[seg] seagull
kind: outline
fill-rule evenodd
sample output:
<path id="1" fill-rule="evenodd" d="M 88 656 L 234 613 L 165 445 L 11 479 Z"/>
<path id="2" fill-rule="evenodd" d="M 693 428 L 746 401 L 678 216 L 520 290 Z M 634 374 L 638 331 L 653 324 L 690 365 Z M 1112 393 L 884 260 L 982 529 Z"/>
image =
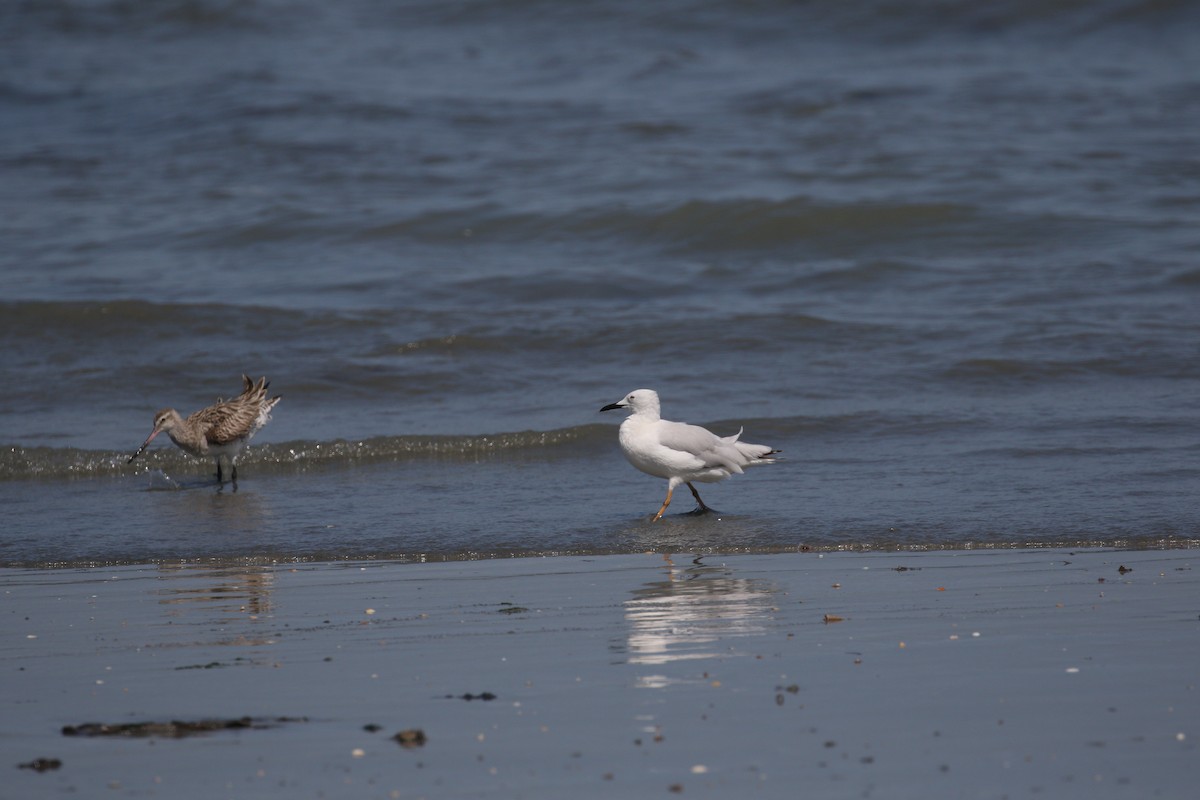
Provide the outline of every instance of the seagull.
<path id="1" fill-rule="evenodd" d="M 626 457 L 634 467 L 648 474 L 668 480 L 668 488 L 665 500 L 652 521 L 659 521 L 671 502 L 673 492 L 680 484 L 686 484 L 695 498 L 701 512 L 710 512 L 691 481 L 714 483 L 743 472 L 746 466 L 774 463 L 772 456 L 780 451 L 765 445 L 738 442 L 742 432 L 722 438 L 703 427 L 662 419 L 660 415 L 660 400 L 656 391 L 649 389 L 636 389 L 619 401 L 605 406 L 600 411 L 628 408 L 632 412 L 622 423 L 619 430 L 619 441 Z"/>
<path id="2" fill-rule="evenodd" d="M 160 432 L 165 432 L 179 448 L 196 457 L 214 457 L 217 462 L 217 480 L 224 483 L 224 462 L 228 460 L 232 482 L 237 480 L 236 459 L 249 439 L 270 420 L 270 412 L 282 397 L 267 398 L 268 383 L 265 377 L 256 383 L 243 373 L 243 392 L 229 401 L 218 399 L 216 403 L 189 415 L 185 420 L 173 407 L 156 412 L 153 431 L 142 445 L 127 461 L 131 464 Z"/>

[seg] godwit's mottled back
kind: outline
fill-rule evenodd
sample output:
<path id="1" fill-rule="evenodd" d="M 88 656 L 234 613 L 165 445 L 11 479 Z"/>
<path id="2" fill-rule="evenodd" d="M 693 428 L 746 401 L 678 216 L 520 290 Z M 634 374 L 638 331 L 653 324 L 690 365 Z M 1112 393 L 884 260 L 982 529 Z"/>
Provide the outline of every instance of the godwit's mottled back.
<path id="1" fill-rule="evenodd" d="M 249 439 L 270 420 L 270 413 L 282 396 L 268 398 L 267 391 L 269 384 L 264 376 L 256 383 L 243 373 L 244 388 L 241 394 L 229 400 L 221 400 L 184 418 L 172 408 L 163 409 L 156 414 L 152 432 L 138 450 L 130 457 L 129 462 L 137 458 L 158 434 L 165 431 L 177 447 L 196 457 L 213 457 L 217 460 L 217 480 L 224 482 L 226 478 L 225 462 L 229 465 L 229 478 L 237 481 L 236 459 Z"/>

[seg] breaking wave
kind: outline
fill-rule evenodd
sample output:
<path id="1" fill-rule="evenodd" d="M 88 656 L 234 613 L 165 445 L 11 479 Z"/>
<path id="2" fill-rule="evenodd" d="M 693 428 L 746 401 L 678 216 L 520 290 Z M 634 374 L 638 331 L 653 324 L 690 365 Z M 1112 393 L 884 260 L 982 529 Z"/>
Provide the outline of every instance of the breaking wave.
<path id="1" fill-rule="evenodd" d="M 240 465 L 253 465 L 260 471 L 304 470 L 311 467 L 421 459 L 470 461 L 485 457 L 506 456 L 519 457 L 567 447 L 602 447 L 613 443 L 612 426 L 594 424 L 550 431 L 529 431 L 467 436 L 383 436 L 352 440 L 313 441 L 307 440 L 267 444 L 251 444 L 238 459 Z M 162 447 L 149 451 L 132 463 L 127 463 L 131 453 L 67 448 L 9 446 L 0 451 L 0 480 L 51 479 L 112 477 L 144 473 L 149 469 L 176 469 L 197 464 L 196 460 L 172 447 Z"/>

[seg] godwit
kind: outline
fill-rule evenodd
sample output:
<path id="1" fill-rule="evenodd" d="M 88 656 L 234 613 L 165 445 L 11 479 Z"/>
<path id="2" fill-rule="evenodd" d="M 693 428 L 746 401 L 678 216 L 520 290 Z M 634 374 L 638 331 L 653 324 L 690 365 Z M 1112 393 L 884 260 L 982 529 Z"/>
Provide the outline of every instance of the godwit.
<path id="1" fill-rule="evenodd" d="M 233 482 L 237 480 L 236 458 L 250 438 L 270 420 L 270 412 L 282 397 L 267 398 L 268 383 L 265 376 L 256 383 L 243 374 L 244 387 L 241 394 L 227 401 L 219 399 L 216 403 L 192 414 L 185 419 L 174 409 L 169 408 L 156 412 L 153 431 L 141 446 L 129 459 L 130 463 L 138 457 L 158 434 L 165 431 L 177 447 L 196 457 L 214 457 L 217 461 L 217 479 L 224 484 L 226 471 Z"/>
<path id="2" fill-rule="evenodd" d="M 660 519 L 671 502 L 673 491 L 681 484 L 686 484 L 695 498 L 701 512 L 709 512 L 691 481 L 714 483 L 743 472 L 743 467 L 774 462 L 769 456 L 779 452 L 767 446 L 738 442 L 741 433 L 726 437 L 719 437 L 703 427 L 661 419 L 659 395 L 651 389 L 636 389 L 618 402 L 604 406 L 600 412 L 628 407 L 632 413 L 620 425 L 619 441 L 625 455 L 632 465 L 645 473 L 668 480 L 667 496 L 652 521 Z"/>

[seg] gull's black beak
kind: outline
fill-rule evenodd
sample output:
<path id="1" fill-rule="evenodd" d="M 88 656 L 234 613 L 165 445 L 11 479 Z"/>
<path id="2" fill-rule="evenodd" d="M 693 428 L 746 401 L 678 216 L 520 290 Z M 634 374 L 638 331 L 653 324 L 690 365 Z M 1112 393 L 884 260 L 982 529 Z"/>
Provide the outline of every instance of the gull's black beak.
<path id="1" fill-rule="evenodd" d="M 623 408 L 625 407 L 618 403 L 612 403 L 601 408 L 600 412 L 617 409 Z"/>

